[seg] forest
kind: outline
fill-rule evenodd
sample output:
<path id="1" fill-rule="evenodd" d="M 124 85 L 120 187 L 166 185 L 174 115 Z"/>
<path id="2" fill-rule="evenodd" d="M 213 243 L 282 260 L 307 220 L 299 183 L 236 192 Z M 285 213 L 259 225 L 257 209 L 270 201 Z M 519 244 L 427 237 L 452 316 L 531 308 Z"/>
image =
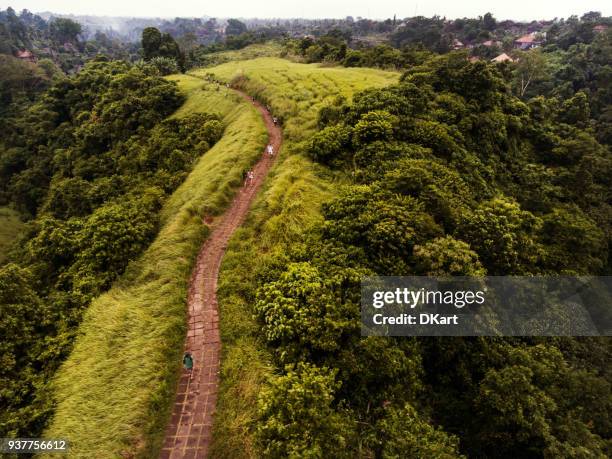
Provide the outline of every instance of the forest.
<path id="1" fill-rule="evenodd" d="M 242 197 L 245 172 L 254 168 L 268 140 L 257 103 L 276 118 L 284 143 L 239 230 L 230 238 L 218 276 L 218 324 L 222 348 L 210 457 L 227 458 L 400 458 L 595 458 L 612 456 L 612 349 L 609 337 L 361 337 L 360 284 L 366 276 L 609 276 L 612 272 L 612 18 L 594 12 L 550 21 L 501 21 L 489 13 L 477 18 L 414 18 L 272 21 L 179 18 L 156 22 L 138 21 L 125 36 L 88 28 L 73 19 L 0 10 L 0 419 L 0 437 L 68 437 L 75 447 L 71 457 L 158 457 L 165 446 L 165 426 L 172 423 L 174 396 L 181 387 L 182 342 L 189 333 L 189 284 L 198 252 L 234 200 Z M 522 35 L 538 45 L 516 45 Z"/>
<path id="2" fill-rule="evenodd" d="M 398 85 L 358 93 L 351 103 L 340 99 L 319 112 L 319 131 L 307 143 L 306 154 L 333 169 L 351 171 L 355 181 L 322 207 L 323 221 L 308 232 L 305 240 L 262 270 L 254 308 L 275 363 L 286 372 L 274 379 L 263 400 L 259 434 L 269 456 L 317 457 L 341 442 L 344 457 L 357 457 L 361 448 L 378 457 L 554 457 L 578 457 L 584 452 L 603 457 L 610 453 L 609 340 L 603 339 L 361 338 L 359 313 L 360 279 L 367 275 L 465 275 L 609 274 L 611 155 L 580 123 L 588 123 L 588 111 L 568 119 L 586 107 L 581 93 L 556 106 L 556 101 L 541 97 L 524 102 L 512 95 L 502 72 L 484 63 L 469 64 L 461 55 L 435 56 L 403 73 Z M 307 409 L 303 405 L 302 393 L 313 399 Z"/>
<path id="3" fill-rule="evenodd" d="M 184 179 L 199 156 L 205 153 L 223 134 L 223 124 L 215 114 L 196 114 L 180 120 L 164 119 L 181 105 L 183 98 L 175 84 L 159 77 L 156 68 L 100 59 L 89 63 L 73 78 L 59 82 L 44 93 L 36 103 L 3 122 L 2 152 L 0 162 L 0 199 L 30 218 L 18 245 L 0 271 L 2 315 L 2 386 L 0 423 L 3 432 L 24 435 L 39 432 L 46 420 L 51 406 L 45 388 L 50 376 L 69 352 L 81 318 L 91 300 L 107 289 L 125 270 L 130 260 L 137 258 L 154 238 L 158 230 L 159 212 L 164 201 Z"/>

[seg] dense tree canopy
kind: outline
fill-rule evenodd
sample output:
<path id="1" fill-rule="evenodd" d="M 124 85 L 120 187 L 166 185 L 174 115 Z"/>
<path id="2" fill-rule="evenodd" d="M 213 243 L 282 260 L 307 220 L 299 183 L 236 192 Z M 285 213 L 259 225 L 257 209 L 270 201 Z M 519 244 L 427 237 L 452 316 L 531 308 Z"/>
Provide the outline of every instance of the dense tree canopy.
<path id="1" fill-rule="evenodd" d="M 20 248 L 13 256 L 13 263 L 0 268 L 0 329 L 4 338 L 1 347 L 0 433 L 5 436 L 35 435 L 41 431 L 53 407 L 45 386 L 69 349 L 84 310 L 94 298 L 107 289 L 148 246 L 157 233 L 161 205 L 183 180 L 197 158 L 208 150 L 222 135 L 223 125 L 216 115 L 198 113 L 179 119 L 165 119 L 184 101 L 176 85 L 160 77 L 157 67 L 147 64 L 131 65 L 124 62 L 100 60 L 89 63 L 77 76 L 56 81 L 32 107 L 5 119 L 6 130 L 0 145 L 0 201 L 18 208 L 32 220 Z"/>
<path id="2" fill-rule="evenodd" d="M 609 250 L 612 232 L 609 207 L 612 153 L 597 141 L 589 123 L 589 100 L 579 93 L 560 103 L 557 98 L 540 97 L 524 102 L 514 95 L 504 69 L 482 62 L 470 63 L 462 54 L 431 57 L 406 71 L 398 85 L 357 94 L 351 103 L 338 99 L 320 112 L 320 130 L 305 145 L 306 154 L 326 166 L 349 173 L 354 182 L 323 206 L 324 221 L 311 229 L 307 241 L 277 261 L 279 266 L 260 288 L 255 308 L 265 337 L 284 375 L 270 381 L 270 396 L 262 396 L 262 403 L 290 393 L 289 383 L 302 395 L 304 380 L 328 374 L 330 386 L 318 397 L 316 411 L 322 416 L 312 426 L 336 416 L 334 424 L 314 433 L 298 422 L 297 408 L 273 401 L 262 410 L 261 440 L 276 451 L 298 445 L 291 428 L 306 432 L 315 443 L 335 438 L 339 445 L 356 435 L 348 456 L 395 457 L 567 457 L 608 455 L 611 432 L 608 423 L 612 402 L 609 375 L 610 341 L 586 339 L 399 338 L 359 338 L 359 281 L 363 275 L 461 275 L 610 274 Z M 300 446 L 302 454 L 314 447 L 314 443 Z"/>
<path id="3" fill-rule="evenodd" d="M 170 34 L 166 33 L 161 33 L 156 27 L 146 27 L 142 33 L 142 39 L 143 57 L 147 62 L 157 58 L 164 58 L 174 60 L 181 71 L 185 71 L 185 57 L 178 44 Z"/>

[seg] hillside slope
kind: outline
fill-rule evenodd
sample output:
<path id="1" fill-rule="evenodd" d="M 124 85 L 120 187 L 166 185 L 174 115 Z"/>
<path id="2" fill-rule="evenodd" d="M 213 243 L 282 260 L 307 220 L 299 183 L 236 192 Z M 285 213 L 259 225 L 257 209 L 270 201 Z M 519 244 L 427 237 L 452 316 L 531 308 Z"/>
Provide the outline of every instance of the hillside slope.
<path id="1" fill-rule="evenodd" d="M 187 284 L 195 256 L 209 230 L 201 218 L 219 214 L 228 204 L 235 189 L 241 184 L 243 171 L 257 159 L 266 139 L 263 124 L 255 111 L 239 97 L 226 90 L 189 76 L 172 77 L 187 94 L 187 102 L 174 116 L 184 116 L 197 111 L 219 112 L 223 116 L 226 127 L 223 138 L 199 160 L 186 180 L 167 201 L 162 211 L 160 232 L 145 254 L 128 268 L 127 272 L 111 290 L 94 301 L 85 317 L 72 353 L 59 371 L 54 384 L 57 409 L 51 424 L 45 433 L 46 438 L 71 437 L 71 457 L 89 457 L 106 458 L 130 455 L 153 457 L 160 446 L 170 404 L 174 396 L 186 326 L 185 299 L 187 295 Z"/>
<path id="2" fill-rule="evenodd" d="M 225 81 L 233 81 L 247 92 L 270 106 L 274 114 L 282 119 L 285 139 L 278 161 L 273 167 L 261 193 L 256 200 L 245 224 L 236 232 L 229 245 L 222 265 L 218 290 L 222 347 L 221 383 L 213 433 L 212 458 L 258 457 L 259 453 L 254 434 L 257 426 L 257 397 L 267 376 L 272 372 L 269 354 L 262 342 L 261 330 L 252 318 L 255 290 L 261 278 L 256 277 L 258 272 L 264 271 L 274 257 L 285 252 L 290 245 L 300 241 L 308 228 L 320 220 L 320 204 L 332 196 L 340 183 L 346 181 L 345 177 L 333 175 L 327 170 L 313 163 L 302 155 L 303 141 L 315 132 L 318 112 L 321 107 L 332 104 L 339 94 L 349 99 L 357 92 L 370 87 L 381 87 L 396 82 L 399 76 L 395 73 L 366 69 L 326 68 L 315 65 L 298 64 L 275 58 L 261 58 L 230 63 L 193 72 L 203 77 L 210 74 Z"/>

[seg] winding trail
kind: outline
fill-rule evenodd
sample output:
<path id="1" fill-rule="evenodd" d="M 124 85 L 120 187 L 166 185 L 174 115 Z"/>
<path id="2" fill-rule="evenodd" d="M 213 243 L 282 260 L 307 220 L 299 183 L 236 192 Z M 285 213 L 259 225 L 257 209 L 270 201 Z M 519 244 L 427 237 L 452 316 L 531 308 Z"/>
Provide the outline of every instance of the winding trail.
<path id="1" fill-rule="evenodd" d="M 181 376 L 173 407 L 171 419 L 166 430 L 160 458 L 203 458 L 207 457 L 212 435 L 212 427 L 218 392 L 221 348 L 219 325 L 219 316 L 216 292 L 220 266 L 229 239 L 244 220 L 255 196 L 262 184 L 281 146 L 282 138 L 280 127 L 274 125 L 271 115 L 261 104 L 255 102 L 256 107 L 263 117 L 275 155 L 271 157 L 265 152 L 253 169 L 254 177 L 252 183 L 243 186 L 236 195 L 230 207 L 218 220 L 208 238 L 200 249 L 194 269 L 191 276 L 188 297 L 188 332 L 184 348 L 190 351 L 194 358 L 194 366 L 192 379 L 184 370 Z M 251 98 L 241 91 L 236 91 L 251 104 Z"/>

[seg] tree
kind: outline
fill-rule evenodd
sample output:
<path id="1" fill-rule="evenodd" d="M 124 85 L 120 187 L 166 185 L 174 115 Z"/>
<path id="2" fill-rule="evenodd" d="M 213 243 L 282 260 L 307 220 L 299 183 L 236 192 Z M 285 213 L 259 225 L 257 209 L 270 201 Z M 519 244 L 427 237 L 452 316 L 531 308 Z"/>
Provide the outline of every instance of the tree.
<path id="1" fill-rule="evenodd" d="M 394 127 L 399 121 L 396 117 L 385 111 L 372 111 L 363 115 L 354 128 L 353 135 L 353 143 L 356 148 L 370 142 L 378 140 L 389 140 L 393 135 Z"/>
<path id="2" fill-rule="evenodd" d="M 402 408 L 391 407 L 385 408 L 384 417 L 378 421 L 369 437 L 368 442 L 376 452 L 376 457 L 389 458 L 419 458 L 456 459 L 464 457 L 459 453 L 459 442 L 457 437 L 449 435 L 442 430 L 434 427 L 425 421 L 411 404 L 406 403 Z"/>
<path id="3" fill-rule="evenodd" d="M 154 58 L 159 57 L 173 59 L 181 72 L 185 71 L 185 56 L 177 43 L 171 35 L 167 33 L 161 33 L 156 27 L 148 27 L 143 30 L 141 43 L 143 50 L 143 57 L 145 61 L 149 61 Z"/>
<path id="4" fill-rule="evenodd" d="M 82 27 L 79 23 L 67 18 L 55 18 L 50 22 L 49 27 L 52 38 L 59 43 L 72 42 L 76 42 L 80 33 L 82 33 Z"/>
<path id="5" fill-rule="evenodd" d="M 486 272 L 480 263 L 477 254 L 464 242 L 456 240 L 450 236 L 442 238 L 437 238 L 422 245 L 415 246 L 414 251 L 414 260 L 416 265 L 416 269 L 419 274 L 430 276 L 483 276 Z"/>
<path id="6" fill-rule="evenodd" d="M 28 96 L 32 96 L 48 88 L 51 82 L 51 78 L 43 70 L 33 63 L 23 61 L 10 56 L 0 54 L 0 99 L 3 103 L 4 107 L 0 109 L 0 115 L 4 109 L 8 109 L 12 102 Z"/>
<path id="7" fill-rule="evenodd" d="M 278 281 L 266 285 L 259 291 L 255 309 L 263 324 L 263 333 L 268 342 L 275 344 L 282 361 L 295 361 L 299 356 L 327 352 L 336 351 L 343 341 L 343 336 L 354 331 L 356 326 L 351 305 L 338 304 L 334 301 L 333 282 L 325 279 L 321 272 L 315 267 L 307 263 L 299 263 L 289 265 Z"/>
<path id="8" fill-rule="evenodd" d="M 485 30 L 491 31 L 495 30 L 495 29 L 497 25 L 497 21 L 496 20 L 490 12 L 487 12 L 483 17 L 482 19 L 483 27 Z"/>
<path id="9" fill-rule="evenodd" d="M 51 405 L 43 401 L 41 390 L 45 384 L 46 375 L 44 369 L 49 363 L 45 357 L 52 355 L 56 352 L 51 334 L 52 326 L 52 317 L 46 303 L 42 301 L 34 289 L 34 277 L 31 271 L 12 264 L 0 267 L 0 334 L 2 338 L 0 345 L 0 434 L 4 436 L 23 436 L 40 429 L 51 409 Z"/>
<path id="10" fill-rule="evenodd" d="M 567 205 L 562 207 L 556 207 L 551 213 L 544 215 L 542 232 L 543 240 L 546 244 L 546 249 L 544 253 L 544 261 L 547 267 L 557 273 L 578 274 L 599 273 L 607 261 L 607 244 L 604 232 L 575 205 Z"/>
<path id="11" fill-rule="evenodd" d="M 522 52 L 517 56 L 518 61 L 515 72 L 515 79 L 518 89 L 518 93 L 520 97 L 523 97 L 531 84 L 547 75 L 547 62 L 539 49 L 533 49 L 526 52 Z"/>
<path id="12" fill-rule="evenodd" d="M 559 114 L 560 119 L 565 122 L 581 128 L 587 128 L 590 120 L 590 108 L 587 95 L 582 91 L 580 91 L 571 98 L 564 101 Z"/>
<path id="13" fill-rule="evenodd" d="M 504 197 L 498 197 L 489 201 L 483 202 L 471 213 L 465 215 L 456 232 L 457 237 L 467 242 L 479 255 L 480 260 L 491 275 L 501 275 L 526 274 L 534 272 L 541 255 L 541 247 L 537 240 L 542 221 L 529 212 L 523 211 L 517 203 Z"/>
<path id="14" fill-rule="evenodd" d="M 145 60 L 149 60 L 159 55 L 159 49 L 161 45 L 162 41 L 162 37 L 161 33 L 157 28 L 153 27 L 148 27 L 143 30 L 142 35 L 142 39 L 143 57 Z"/>
<path id="15" fill-rule="evenodd" d="M 339 413 L 333 408 L 334 394 L 341 385 L 334 379 L 337 371 L 300 362 L 295 368 L 288 368 L 285 375 L 272 378 L 267 386 L 260 394 L 258 405 L 260 418 L 257 431 L 264 457 L 312 458 L 323 457 L 333 450 L 338 458 L 353 457 L 351 450 L 355 434 L 355 425 L 350 418 Z"/>
<path id="16" fill-rule="evenodd" d="M 346 150 L 350 147 L 351 129 L 341 125 L 329 126 L 318 132 L 313 135 L 309 142 L 308 149 L 308 154 L 316 161 L 329 164 L 333 161 L 341 158 Z"/>
<path id="17" fill-rule="evenodd" d="M 242 34 L 247 31 L 247 26 L 242 22 L 236 19 L 228 19 L 226 28 L 224 33 L 228 36 L 234 36 Z"/>
<path id="18" fill-rule="evenodd" d="M 157 69 L 160 75 L 164 76 L 180 72 L 176 60 L 166 57 L 154 57 L 148 62 L 152 65 Z"/>

